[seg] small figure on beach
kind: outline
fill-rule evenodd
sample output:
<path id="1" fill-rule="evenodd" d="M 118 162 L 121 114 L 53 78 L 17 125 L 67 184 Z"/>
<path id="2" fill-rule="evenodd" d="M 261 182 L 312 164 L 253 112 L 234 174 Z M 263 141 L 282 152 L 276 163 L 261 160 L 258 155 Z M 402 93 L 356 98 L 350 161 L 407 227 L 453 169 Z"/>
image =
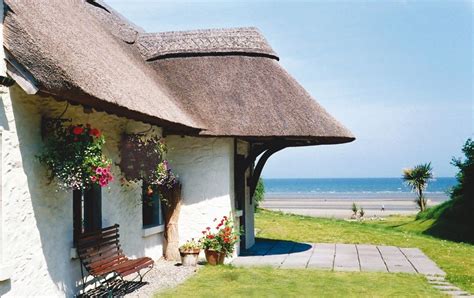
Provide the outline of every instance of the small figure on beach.
<path id="1" fill-rule="evenodd" d="M 383 213 L 385 209 L 383 204 L 382 205 L 381 210 Z"/>

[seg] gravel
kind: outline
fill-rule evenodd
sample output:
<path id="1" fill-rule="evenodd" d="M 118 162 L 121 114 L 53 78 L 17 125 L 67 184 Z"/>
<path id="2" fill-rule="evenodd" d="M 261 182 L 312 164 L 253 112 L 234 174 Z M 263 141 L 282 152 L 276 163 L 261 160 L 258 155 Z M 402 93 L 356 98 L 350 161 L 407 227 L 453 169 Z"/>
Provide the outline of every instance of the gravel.
<path id="1" fill-rule="evenodd" d="M 126 297 L 151 297 L 158 292 L 167 289 L 175 287 L 183 282 L 198 271 L 203 265 L 197 265 L 197 267 L 187 267 L 181 266 L 177 261 L 168 261 L 161 259 L 156 261 L 153 269 L 144 276 L 144 281 L 150 283 L 143 286 L 132 293 L 125 296 Z"/>

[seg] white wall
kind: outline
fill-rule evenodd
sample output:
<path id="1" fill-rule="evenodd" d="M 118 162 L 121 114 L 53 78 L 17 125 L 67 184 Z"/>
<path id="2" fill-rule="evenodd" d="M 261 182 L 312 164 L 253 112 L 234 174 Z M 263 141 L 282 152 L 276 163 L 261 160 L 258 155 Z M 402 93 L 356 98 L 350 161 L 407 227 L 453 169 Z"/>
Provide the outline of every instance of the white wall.
<path id="1" fill-rule="evenodd" d="M 214 229 L 216 225 L 213 221 L 214 217 L 219 219 L 223 216 L 235 211 L 234 196 L 233 160 L 234 150 L 232 138 L 205 138 L 170 136 L 166 140 L 169 150 L 168 156 L 174 171 L 178 174 L 183 186 L 182 192 L 183 202 L 179 222 L 179 228 L 180 244 L 192 238 L 200 238 L 204 229 L 209 226 Z"/>
<path id="2" fill-rule="evenodd" d="M 58 102 L 50 98 L 26 95 L 18 86 L 13 86 L 8 93 L 1 94 L 0 117 L 0 126 L 3 130 L 2 208 L 3 216 L 3 258 L 14 264 L 14 270 L 9 281 L 0 282 L 0 295 L 12 296 L 33 295 L 62 296 L 76 293 L 76 282 L 80 280 L 80 271 L 79 262 L 70 258 L 73 232 L 72 225 L 72 192 L 57 191 L 54 183 L 48 184 L 45 168 L 40 164 L 35 156 L 41 151 L 41 115 L 59 116 L 65 106 L 66 102 Z M 141 184 L 125 188 L 120 183 L 120 169 L 114 164 L 112 168 L 116 180 L 108 187 L 102 190 L 103 227 L 117 223 L 121 226 L 121 242 L 125 253 L 133 258 L 146 255 L 156 259 L 162 256 L 162 234 L 152 235 L 146 238 L 142 238 Z M 144 124 L 104 113 L 84 114 L 81 106 L 70 106 L 64 117 L 73 119 L 73 123 L 88 123 L 100 129 L 106 137 L 105 153 L 116 162 L 120 162 L 118 148 L 121 133 L 129 130 L 148 128 Z M 156 133 L 161 134 L 160 129 L 155 129 Z"/>

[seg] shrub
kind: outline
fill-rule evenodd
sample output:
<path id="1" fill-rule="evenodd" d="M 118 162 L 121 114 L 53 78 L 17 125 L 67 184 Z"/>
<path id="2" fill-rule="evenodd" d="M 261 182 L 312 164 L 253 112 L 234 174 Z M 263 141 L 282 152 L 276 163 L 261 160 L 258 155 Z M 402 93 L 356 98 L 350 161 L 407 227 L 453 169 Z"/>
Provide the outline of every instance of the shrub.
<path id="1" fill-rule="evenodd" d="M 264 199 L 265 193 L 265 189 L 264 182 L 262 178 L 260 178 L 256 187 L 256 188 L 253 199 L 254 203 L 254 210 L 257 211 L 261 203 Z"/>
<path id="2" fill-rule="evenodd" d="M 356 216 L 358 212 L 358 208 L 355 202 L 353 202 L 351 210 L 352 210 L 354 216 Z"/>
<path id="3" fill-rule="evenodd" d="M 468 138 L 462 149 L 465 156 L 465 160 L 453 158 L 452 164 L 457 167 L 459 171 L 456 176 L 457 180 L 457 185 L 453 187 L 450 195 L 453 202 L 452 206 L 448 211 L 447 215 L 459 222 L 467 223 L 474 225 L 474 218 L 472 215 L 474 211 L 474 141 Z"/>

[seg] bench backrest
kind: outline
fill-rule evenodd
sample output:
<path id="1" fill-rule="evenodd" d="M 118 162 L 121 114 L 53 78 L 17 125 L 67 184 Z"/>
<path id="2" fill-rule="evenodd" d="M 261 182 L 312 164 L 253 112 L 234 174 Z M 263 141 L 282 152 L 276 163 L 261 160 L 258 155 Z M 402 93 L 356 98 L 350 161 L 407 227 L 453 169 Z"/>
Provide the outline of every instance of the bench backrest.
<path id="1" fill-rule="evenodd" d="M 80 259 L 83 265 L 91 275 L 96 276 L 110 272 L 107 269 L 122 263 L 128 259 L 122 252 L 119 241 L 119 225 L 115 223 L 115 225 L 93 232 L 83 234 L 79 237 L 76 248 Z"/>

